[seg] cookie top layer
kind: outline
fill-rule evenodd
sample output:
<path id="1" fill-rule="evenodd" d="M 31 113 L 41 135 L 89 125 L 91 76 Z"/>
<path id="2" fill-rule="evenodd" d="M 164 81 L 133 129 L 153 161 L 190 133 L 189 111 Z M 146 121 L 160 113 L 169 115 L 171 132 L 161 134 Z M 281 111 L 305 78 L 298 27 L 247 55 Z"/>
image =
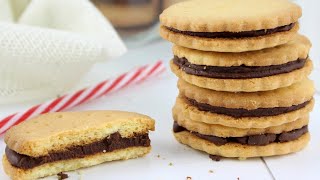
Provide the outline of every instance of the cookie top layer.
<path id="1" fill-rule="evenodd" d="M 249 110 L 261 108 L 287 107 L 304 103 L 311 100 L 313 96 L 315 91 L 314 86 L 312 81 L 308 79 L 302 81 L 294 84 L 288 87 L 278 89 L 271 91 L 248 93 L 244 92 L 240 93 L 217 91 L 201 88 L 190 84 L 180 79 L 178 82 L 178 86 L 179 90 L 182 95 L 201 103 L 205 103 L 213 106 L 229 108 L 241 108 Z"/>
<path id="2" fill-rule="evenodd" d="M 265 49 L 257 51 L 253 51 L 238 53 L 228 53 L 216 52 L 202 51 L 191 49 L 176 45 L 173 46 L 173 54 L 181 58 L 186 58 L 190 63 L 198 65 L 217 66 L 225 66 L 225 67 L 246 65 L 247 66 L 267 66 L 284 64 L 299 59 L 306 59 L 308 55 L 309 51 L 311 47 L 311 43 L 308 38 L 302 35 L 296 35 L 293 40 L 286 44 L 272 48 Z"/>
<path id="3" fill-rule="evenodd" d="M 135 113 L 119 111 L 88 111 L 84 112 L 71 112 L 51 113 L 39 116 L 30 120 L 13 127 L 5 134 L 5 142 L 9 148 L 21 154 L 36 157 L 47 155 L 50 152 L 54 152 L 66 150 L 67 147 L 89 144 L 103 139 L 116 132 L 120 133 L 122 137 L 131 137 L 137 134 L 146 134 L 150 130 L 154 130 L 154 120 L 147 116 Z"/>
<path id="4" fill-rule="evenodd" d="M 194 0 L 178 3 L 166 9 L 160 16 L 161 25 L 182 31 L 203 32 L 233 32 L 252 31 L 266 29 L 271 29 L 297 22 L 302 14 L 301 8 L 297 5 L 287 0 L 209 0 Z"/>

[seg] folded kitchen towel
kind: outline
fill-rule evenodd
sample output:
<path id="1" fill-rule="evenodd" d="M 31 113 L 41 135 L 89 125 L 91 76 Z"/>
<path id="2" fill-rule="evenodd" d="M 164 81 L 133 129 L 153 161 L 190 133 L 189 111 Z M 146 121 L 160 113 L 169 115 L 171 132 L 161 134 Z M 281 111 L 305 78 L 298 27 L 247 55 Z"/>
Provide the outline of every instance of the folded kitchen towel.
<path id="1" fill-rule="evenodd" d="M 10 22 L 13 21 L 13 16 L 10 3 L 9 0 L 0 0 L 0 21 L 6 21 Z"/>
<path id="2" fill-rule="evenodd" d="M 32 0 L 18 19 L 16 24 L 0 22 L 0 104 L 12 102 L 24 101 L 34 99 L 47 98 L 55 96 L 66 91 L 74 85 L 81 79 L 94 63 L 114 58 L 121 55 L 126 52 L 126 48 L 121 40 L 112 26 L 88 0 Z M 4 6 L 0 6 L 1 13 Z"/>

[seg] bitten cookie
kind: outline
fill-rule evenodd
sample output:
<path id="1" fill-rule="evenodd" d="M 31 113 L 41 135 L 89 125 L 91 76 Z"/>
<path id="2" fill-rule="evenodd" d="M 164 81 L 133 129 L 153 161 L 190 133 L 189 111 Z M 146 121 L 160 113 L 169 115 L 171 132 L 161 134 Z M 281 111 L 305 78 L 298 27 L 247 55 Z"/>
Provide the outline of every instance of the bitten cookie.
<path id="1" fill-rule="evenodd" d="M 192 85 L 182 80 L 179 80 L 178 85 L 180 93 L 173 108 L 173 115 L 179 115 L 183 119 L 201 122 L 209 124 L 217 124 L 230 127 L 243 128 L 264 128 L 272 126 L 277 126 L 286 123 L 292 122 L 308 114 L 312 110 L 314 103 L 313 96 L 315 91 L 313 83 L 311 80 L 306 79 L 301 82 L 291 85 L 291 86 L 271 91 L 248 93 L 237 93 L 216 91 L 202 88 Z"/>
<path id="2" fill-rule="evenodd" d="M 287 44 L 273 48 L 257 51 L 238 53 L 229 53 L 207 52 L 185 48 L 177 45 L 173 47 L 174 57 L 170 64 L 173 72 L 180 78 L 192 84 L 202 87 L 219 91 L 245 92 L 266 91 L 288 86 L 304 79 L 309 75 L 312 69 L 312 62 L 308 59 L 308 55 L 311 45 L 310 41 L 305 36 L 297 35 L 294 39 Z"/>
<path id="3" fill-rule="evenodd" d="M 116 111 L 88 111 L 86 112 L 75 112 L 53 113 L 43 115 L 22 123 L 10 129 L 5 136 L 5 141 L 7 145 L 3 159 L 3 164 L 5 172 L 13 179 L 33 179 L 53 175 L 58 173 L 96 165 L 107 161 L 131 159 L 143 156 L 150 152 L 151 148 L 148 133 L 150 130 L 154 130 L 154 121 L 150 117 L 135 113 Z"/>
<path id="4" fill-rule="evenodd" d="M 299 28 L 298 20 L 302 14 L 301 8 L 297 5 L 287 0 L 243 0 L 239 1 L 227 0 L 222 1 L 218 0 L 195 0 L 178 3 L 166 9 L 160 16 L 160 24 L 161 22 L 160 34 L 163 38 L 173 43 L 181 46 L 205 51 L 228 52 L 240 52 L 258 50 L 277 46 L 289 42 L 295 35 Z"/>

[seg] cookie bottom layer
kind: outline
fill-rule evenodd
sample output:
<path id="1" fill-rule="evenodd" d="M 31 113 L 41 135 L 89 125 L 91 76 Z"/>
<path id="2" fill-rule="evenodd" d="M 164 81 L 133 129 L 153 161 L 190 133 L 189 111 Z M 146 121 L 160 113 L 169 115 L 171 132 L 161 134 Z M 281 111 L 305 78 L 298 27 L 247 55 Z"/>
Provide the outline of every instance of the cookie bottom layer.
<path id="1" fill-rule="evenodd" d="M 310 74 L 313 67 L 311 60 L 308 60 L 303 68 L 287 73 L 271 76 L 261 78 L 241 79 L 220 79 L 210 78 L 193 75 L 188 74 L 183 71 L 176 65 L 170 60 L 170 65 L 171 69 L 176 76 L 182 79 L 191 84 L 201 87 L 218 91 L 239 92 L 248 92 L 267 91 L 289 86 L 297 82 L 299 82 L 307 78 L 308 75 Z"/>
<path id="2" fill-rule="evenodd" d="M 282 155 L 292 153 L 302 150 L 308 143 L 310 139 L 310 135 L 308 132 L 296 140 L 282 143 L 272 143 L 268 145 L 264 146 L 255 146 L 243 145 L 239 143 L 228 143 L 222 146 L 218 146 L 206 140 L 200 138 L 194 135 L 187 131 L 183 131 L 178 133 L 174 133 L 175 138 L 181 143 L 189 146 L 197 150 L 203 151 L 211 155 L 216 155 L 226 157 L 236 157 L 241 158 L 260 157 Z"/>
<path id="3" fill-rule="evenodd" d="M 290 31 L 280 32 L 268 35 L 256 37 L 244 38 L 235 39 L 221 38 L 209 38 L 197 37 L 174 32 L 169 30 L 163 26 L 160 27 L 160 35 L 165 39 L 175 44 L 185 47 L 204 51 L 227 52 L 241 52 L 259 50 L 267 48 L 273 47 L 284 44 L 288 42 L 293 39 L 297 32 L 299 28 L 299 24 L 296 24 Z"/>
<path id="4" fill-rule="evenodd" d="M 44 164 L 40 166 L 31 169 L 25 170 L 17 168 L 11 165 L 5 155 L 4 155 L 2 160 L 5 172 L 13 179 L 15 180 L 21 179 L 26 180 L 31 179 L 35 179 L 48 176 L 55 175 L 61 172 L 71 171 L 74 170 L 99 164 L 110 161 L 131 159 L 140 157 L 145 155 L 151 151 L 151 147 L 132 147 L 128 148 L 105 153 L 101 153 L 83 158 L 74 159 Z"/>

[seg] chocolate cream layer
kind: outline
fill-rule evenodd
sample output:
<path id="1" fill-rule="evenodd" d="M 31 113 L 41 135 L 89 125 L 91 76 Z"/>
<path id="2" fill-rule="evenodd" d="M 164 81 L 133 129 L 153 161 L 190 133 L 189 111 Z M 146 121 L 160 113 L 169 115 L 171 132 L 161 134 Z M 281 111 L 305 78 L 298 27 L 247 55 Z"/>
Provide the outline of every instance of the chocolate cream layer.
<path id="1" fill-rule="evenodd" d="M 311 100 L 297 105 L 295 105 L 288 107 L 281 107 L 265 108 L 261 108 L 250 110 L 245 109 L 241 108 L 229 108 L 214 106 L 208 104 L 197 102 L 196 100 L 192 99 L 186 97 L 187 102 L 193 106 L 197 107 L 200 111 L 204 111 L 231 116 L 236 118 L 247 117 L 259 117 L 270 116 L 274 116 L 294 111 L 298 110 L 305 107 L 305 106 L 309 104 Z"/>
<path id="2" fill-rule="evenodd" d="M 30 169 L 44 164 L 53 162 L 57 161 L 73 159 L 78 158 L 83 158 L 87 156 L 96 154 L 101 153 L 111 152 L 115 150 L 122 149 L 130 147 L 150 147 L 150 140 L 148 134 L 136 135 L 134 137 L 126 138 L 122 138 L 119 132 L 112 134 L 108 137 L 100 141 L 85 145 L 81 146 L 76 146 L 70 147 L 66 150 L 59 152 L 52 152 L 45 156 L 39 157 L 33 157 L 21 154 L 18 153 L 12 150 L 8 147 L 6 147 L 5 152 L 7 158 L 10 163 L 14 166 L 18 168 L 25 169 Z"/>
<path id="3" fill-rule="evenodd" d="M 181 126 L 176 122 L 174 122 L 173 129 L 174 133 L 182 132 L 183 131 L 187 131 L 200 138 L 211 142 L 218 146 L 224 145 L 228 143 L 239 143 L 245 145 L 258 146 L 262 146 L 267 145 L 273 143 L 281 143 L 295 140 L 302 136 L 303 135 L 308 132 L 308 126 L 305 126 L 299 129 L 293 130 L 289 132 L 285 132 L 278 134 L 271 134 L 253 135 L 241 137 L 228 137 L 226 138 L 209 135 L 205 135 L 195 132 L 190 131 L 185 128 Z"/>
<path id="4" fill-rule="evenodd" d="M 186 58 L 180 58 L 175 56 L 173 60 L 174 64 L 175 64 L 183 71 L 188 74 L 206 77 L 210 78 L 225 79 L 240 79 L 259 78 L 282 74 L 291 72 L 295 70 L 303 68 L 306 62 L 306 59 L 299 59 L 283 64 L 279 65 L 263 66 L 247 66 L 243 65 L 239 66 L 224 67 L 218 66 L 211 66 L 191 64 Z"/>
<path id="5" fill-rule="evenodd" d="M 177 29 L 170 27 L 165 27 L 169 30 L 173 32 L 191 36 L 193 36 L 205 38 L 241 38 L 256 37 L 273 34 L 275 33 L 289 31 L 297 24 L 295 23 L 290 23 L 292 24 L 281 26 L 276 28 L 270 29 L 266 29 L 250 31 L 234 32 L 199 32 L 185 31 L 181 31 Z"/>

